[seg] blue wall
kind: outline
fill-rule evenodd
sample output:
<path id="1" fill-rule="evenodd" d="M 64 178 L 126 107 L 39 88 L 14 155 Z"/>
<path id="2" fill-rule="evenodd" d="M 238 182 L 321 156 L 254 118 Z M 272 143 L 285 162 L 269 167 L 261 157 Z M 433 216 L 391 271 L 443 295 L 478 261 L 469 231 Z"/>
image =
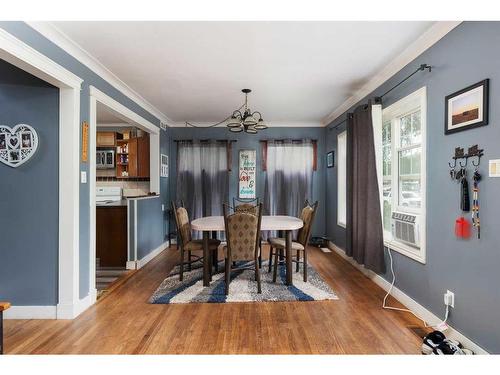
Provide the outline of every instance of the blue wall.
<path id="1" fill-rule="evenodd" d="M 116 89 L 110 84 L 77 60 L 23 22 L 0 22 L 0 27 L 75 74 L 84 80 L 81 93 L 80 113 L 81 121 L 89 121 L 89 86 L 92 85 L 149 121 L 159 126 L 159 120 Z M 80 184 L 80 257 L 79 261 L 80 267 L 80 299 L 89 294 L 89 233 L 90 218 L 89 195 L 89 184 Z M 168 149 L 167 138 L 163 135 L 161 139 L 161 149 Z M 168 202 L 168 189 L 163 189 L 161 199 Z M 50 209 L 51 213 L 58 213 L 58 205 L 54 204 Z M 80 169 L 88 172 L 88 163 L 82 163 Z M 23 194 L 13 196 L 13 200 L 22 200 Z M 54 181 L 57 185 L 57 177 L 54 177 Z M 32 283 L 39 282 L 33 278 Z M 47 288 L 52 287 L 47 284 Z M 19 231 L 15 233 L 22 234 Z"/>
<path id="2" fill-rule="evenodd" d="M 257 150 L 257 187 L 256 192 L 263 202 L 264 197 L 265 181 L 265 173 L 261 168 L 261 151 L 260 140 L 269 139 L 302 139 L 306 138 L 318 140 L 318 164 L 313 176 L 313 195 L 311 199 L 319 201 L 319 206 L 314 225 L 312 235 L 325 235 L 325 171 L 326 167 L 325 162 L 326 155 L 325 144 L 325 128 L 320 127 L 316 128 L 285 127 L 273 128 L 272 127 L 253 135 L 242 133 L 231 133 L 225 128 L 213 128 L 203 129 L 190 127 L 188 128 L 170 128 L 171 139 L 170 170 L 170 191 L 171 197 L 175 197 L 176 193 L 176 164 L 177 148 L 174 140 L 197 139 L 227 139 L 238 140 L 233 144 L 232 167 L 232 171 L 230 175 L 229 199 L 232 200 L 232 197 L 237 197 L 238 191 L 238 157 L 240 149 L 253 149 Z"/>
<path id="3" fill-rule="evenodd" d="M 30 125 L 37 131 L 39 138 L 39 146 L 35 155 L 27 162 L 16 168 L 12 168 L 0 162 L 0 300 L 7 300 L 16 305 L 54 305 L 57 301 L 58 280 L 57 276 L 58 240 L 58 169 L 59 135 L 59 89 L 5 62 L 0 59 L 0 124 L 12 127 L 22 122 Z"/>
<path id="4" fill-rule="evenodd" d="M 433 66 L 432 73 L 420 73 L 384 98 L 385 107 L 423 86 L 427 87 L 427 261 L 424 265 L 394 252 L 394 265 L 397 278 L 396 286 L 438 316 L 444 316 L 443 294 L 448 289 L 455 293 L 455 308 L 451 310 L 449 322 L 452 326 L 490 352 L 500 353 L 500 326 L 496 323 L 500 309 L 500 294 L 498 288 L 500 277 L 498 270 L 500 262 L 500 230 L 498 232 L 500 179 L 487 177 L 488 159 L 500 159 L 500 89 L 500 51 L 496 47 L 500 42 L 500 22 L 464 22 L 432 47 L 373 92 L 369 97 L 381 94 L 412 72 L 423 62 Z M 468 147 L 476 143 L 485 150 L 485 156 L 481 162 L 483 180 L 480 184 L 481 220 L 481 239 L 459 240 L 454 236 L 454 219 L 460 215 L 458 185 L 450 180 L 448 164 L 456 146 Z M 488 126 L 444 136 L 444 100 L 445 96 L 486 78 L 490 78 L 490 118 Z M 328 209 L 327 231 L 339 245 L 345 245 L 345 231 L 336 225 L 336 178 L 330 170 L 327 177 Z M 336 130 L 327 131 L 327 144 L 334 148 L 336 141 Z M 384 278 L 391 280 L 390 274 L 385 274 Z M 339 123 L 345 115 L 331 124 Z M 366 103 L 367 97 L 359 103 Z"/>

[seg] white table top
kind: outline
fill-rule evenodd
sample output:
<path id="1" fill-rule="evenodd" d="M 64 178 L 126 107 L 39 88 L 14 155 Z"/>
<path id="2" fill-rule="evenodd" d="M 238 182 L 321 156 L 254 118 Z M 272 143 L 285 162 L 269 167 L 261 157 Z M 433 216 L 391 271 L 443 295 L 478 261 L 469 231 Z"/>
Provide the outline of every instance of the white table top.
<path id="1" fill-rule="evenodd" d="M 303 221 L 298 218 L 290 216 L 283 216 L 278 215 L 274 216 L 262 216 L 261 226 L 261 230 L 296 230 L 303 227 Z M 193 230 L 202 231 L 225 231 L 224 216 L 210 216 L 196 219 L 191 222 L 191 226 Z"/>

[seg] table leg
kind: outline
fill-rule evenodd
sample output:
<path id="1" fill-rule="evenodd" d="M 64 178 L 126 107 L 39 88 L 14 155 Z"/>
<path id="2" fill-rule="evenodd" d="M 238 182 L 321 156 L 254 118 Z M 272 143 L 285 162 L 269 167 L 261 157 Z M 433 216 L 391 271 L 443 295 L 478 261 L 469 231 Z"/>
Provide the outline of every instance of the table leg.
<path id="1" fill-rule="evenodd" d="M 218 250 L 217 250 L 213 252 L 212 262 L 214 269 L 214 273 L 217 274 L 218 272 Z M 217 239 L 217 231 L 212 231 L 212 239 Z"/>
<path id="2" fill-rule="evenodd" d="M 293 285 L 292 276 L 292 231 L 288 230 L 285 232 L 286 240 L 286 284 L 289 285 Z"/>
<path id="3" fill-rule="evenodd" d="M 209 286 L 210 282 L 210 253 L 208 244 L 209 238 L 209 232 L 207 231 L 203 231 L 203 285 L 205 286 Z"/>

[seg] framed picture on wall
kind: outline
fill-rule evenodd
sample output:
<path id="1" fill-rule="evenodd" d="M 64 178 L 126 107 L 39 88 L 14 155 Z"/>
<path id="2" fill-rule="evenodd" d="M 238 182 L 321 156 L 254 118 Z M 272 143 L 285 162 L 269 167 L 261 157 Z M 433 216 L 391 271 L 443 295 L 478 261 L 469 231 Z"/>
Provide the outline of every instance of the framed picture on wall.
<path id="1" fill-rule="evenodd" d="M 327 168 L 331 168 L 334 167 L 334 151 L 331 151 L 327 153 Z"/>
<path id="2" fill-rule="evenodd" d="M 162 154 L 161 155 L 161 162 L 160 173 L 160 177 L 168 177 L 169 173 L 168 166 L 168 155 Z"/>
<path id="3" fill-rule="evenodd" d="M 486 79 L 449 95 L 445 99 L 445 135 L 461 131 L 486 125 L 488 124 L 488 113 L 489 79 Z"/>

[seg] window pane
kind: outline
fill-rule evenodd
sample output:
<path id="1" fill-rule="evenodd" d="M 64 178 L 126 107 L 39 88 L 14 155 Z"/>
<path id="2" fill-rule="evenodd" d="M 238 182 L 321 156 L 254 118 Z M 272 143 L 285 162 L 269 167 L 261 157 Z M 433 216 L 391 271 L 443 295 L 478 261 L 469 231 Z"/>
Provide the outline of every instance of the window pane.
<path id="1" fill-rule="evenodd" d="M 400 118 L 400 141 L 401 147 L 405 147 L 411 145 L 411 115 L 407 115 Z"/>
<path id="2" fill-rule="evenodd" d="M 338 163 L 338 168 L 337 195 L 338 193 L 337 200 L 338 201 L 337 208 L 337 220 L 338 224 L 345 226 L 346 224 L 346 209 L 347 205 L 346 200 L 347 200 L 346 173 L 346 162 L 347 132 L 345 131 L 338 135 L 337 139 Z"/>
<path id="3" fill-rule="evenodd" d="M 387 179 L 384 179 L 383 184 L 383 224 L 384 230 L 390 232 L 391 230 L 391 214 L 392 210 L 391 205 L 392 196 L 391 191 L 391 178 Z"/>
<path id="4" fill-rule="evenodd" d="M 399 154 L 399 183 L 398 181 L 399 192 L 398 196 L 399 200 L 399 205 L 403 207 L 420 208 L 421 206 L 420 162 L 421 158 L 421 147 L 400 151 Z"/>
<path id="5" fill-rule="evenodd" d="M 383 147 L 383 156 L 382 154 L 383 161 L 382 159 L 383 165 L 383 176 L 390 176 L 391 174 L 391 146 L 389 145 Z"/>
<path id="6" fill-rule="evenodd" d="M 421 143 L 421 131 L 420 114 L 420 110 L 418 111 L 413 113 L 412 116 L 412 125 L 411 144 L 413 145 Z"/>

